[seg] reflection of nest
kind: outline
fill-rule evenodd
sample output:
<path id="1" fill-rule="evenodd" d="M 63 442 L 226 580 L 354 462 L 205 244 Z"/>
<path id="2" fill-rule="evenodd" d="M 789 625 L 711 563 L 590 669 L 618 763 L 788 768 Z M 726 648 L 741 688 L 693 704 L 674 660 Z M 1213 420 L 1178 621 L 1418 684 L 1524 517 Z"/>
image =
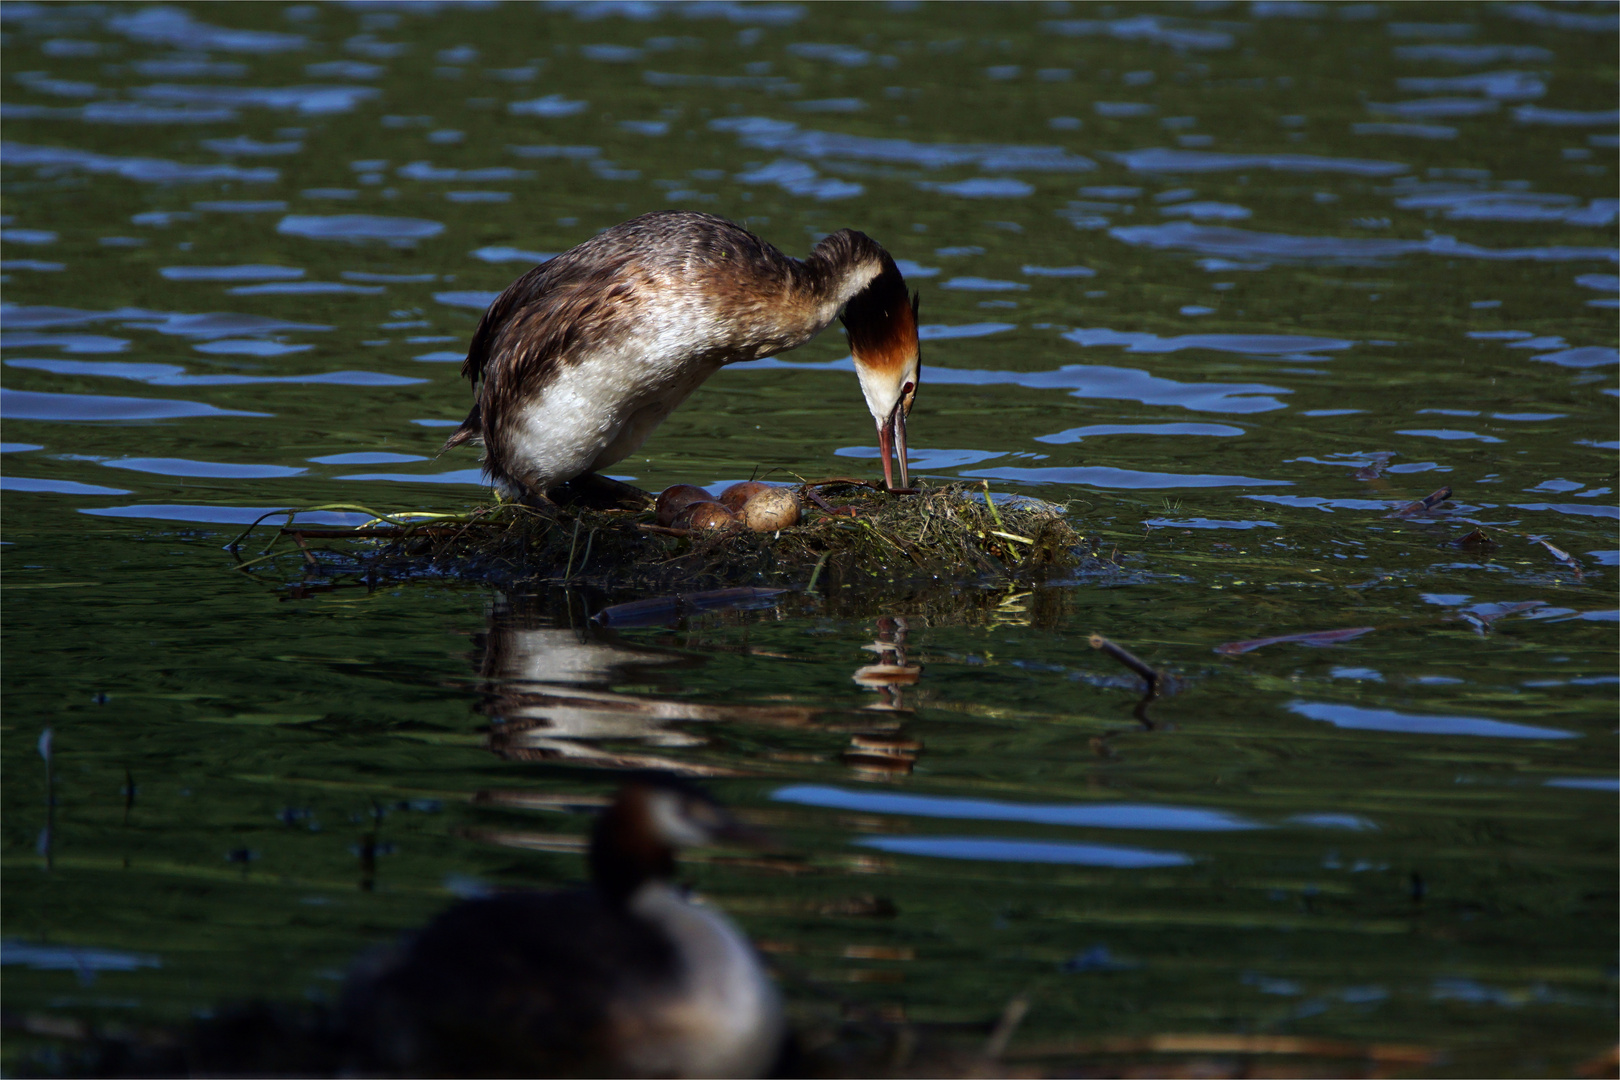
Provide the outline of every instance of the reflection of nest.
<path id="1" fill-rule="evenodd" d="M 1075 565 L 1081 539 L 1057 506 L 1025 498 L 990 502 L 988 494 L 959 484 L 924 488 L 911 495 L 895 495 L 856 481 L 828 481 L 799 488 L 809 506 L 801 524 L 775 532 L 657 530 L 650 509 L 564 507 L 539 510 L 511 502 L 482 506 L 462 515 L 395 515 L 356 529 L 283 528 L 280 534 L 294 542 L 284 553 L 298 558 L 306 576 L 358 575 L 370 581 L 441 574 L 500 582 L 552 579 L 615 588 L 709 587 L 740 582 L 835 587 L 981 577 L 1035 581 Z M 333 549 L 329 541 L 353 542 Z"/>
<path id="2" fill-rule="evenodd" d="M 557 761 L 603 768 L 655 768 L 697 775 L 732 775 L 735 769 L 646 753 L 603 748 L 629 743 L 655 750 L 691 751 L 706 746 L 709 740 L 678 725 L 693 723 L 740 722 L 782 727 L 809 727 L 820 710 L 806 706 L 713 704 L 656 694 L 622 692 L 613 688 L 626 682 L 660 682 L 660 669 L 691 664 L 693 659 L 674 652 L 630 645 L 593 626 L 579 630 L 554 624 L 542 597 L 530 595 L 501 598 L 491 616 L 488 632 L 480 636 L 473 660 L 481 678 L 479 710 L 492 719 L 486 745 L 503 759 L 529 761 Z"/>

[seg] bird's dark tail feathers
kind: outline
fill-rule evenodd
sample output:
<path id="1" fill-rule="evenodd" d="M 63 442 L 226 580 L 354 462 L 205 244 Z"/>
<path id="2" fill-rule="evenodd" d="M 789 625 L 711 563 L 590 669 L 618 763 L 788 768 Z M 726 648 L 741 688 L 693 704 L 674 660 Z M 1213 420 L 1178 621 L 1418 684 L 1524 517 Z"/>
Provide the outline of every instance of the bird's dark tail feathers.
<path id="1" fill-rule="evenodd" d="M 457 429 L 447 440 L 439 452 L 440 455 L 458 446 L 469 443 L 476 445 L 483 445 L 483 433 L 480 407 L 475 404 L 468 416 Z"/>

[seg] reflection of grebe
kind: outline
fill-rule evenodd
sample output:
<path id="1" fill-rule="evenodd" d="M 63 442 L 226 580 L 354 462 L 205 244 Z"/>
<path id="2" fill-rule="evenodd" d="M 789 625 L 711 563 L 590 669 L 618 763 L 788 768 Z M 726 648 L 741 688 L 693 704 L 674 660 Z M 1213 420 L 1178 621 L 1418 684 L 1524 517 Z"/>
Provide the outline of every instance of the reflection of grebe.
<path id="1" fill-rule="evenodd" d="M 591 889 L 559 893 L 516 893 L 463 902 L 437 918 L 396 957 L 381 961 L 352 978 L 345 1004 L 362 1067 L 407 1075 L 754 1076 L 770 1068 L 780 1049 L 785 1029 L 778 994 L 745 936 L 723 915 L 689 903 L 672 883 L 675 849 L 748 838 L 726 811 L 696 788 L 665 776 L 647 774 L 628 783 L 596 824 L 590 847 Z"/>
<path id="2" fill-rule="evenodd" d="M 884 249 L 861 232 L 842 229 L 819 242 L 805 261 L 790 258 L 735 224 L 713 215 L 685 212 L 650 213 L 614 227 L 522 275 L 491 304 L 474 333 L 461 372 L 478 388 L 475 406 L 445 447 L 482 441 L 485 470 L 495 485 L 513 497 L 540 496 L 555 485 L 610 466 L 636 450 L 673 409 L 724 364 L 767 357 L 804 344 L 842 312 L 862 389 L 878 428 L 886 482 L 893 488 L 890 450 L 898 451 L 902 486 L 907 485 L 906 422 L 920 377 L 916 307 L 893 260 Z"/>
<path id="3" fill-rule="evenodd" d="M 610 633 L 592 625 L 578 630 L 554 625 L 541 597 L 516 595 L 498 600 L 475 660 L 481 679 L 481 710 L 492 719 L 488 745 L 503 757 L 520 760 L 565 758 L 575 763 L 614 768 L 657 768 L 697 774 L 728 772 L 723 768 L 694 761 L 626 751 L 611 744 L 630 742 L 664 750 L 694 750 L 709 740 L 677 725 L 688 723 L 740 722 L 793 727 L 810 726 L 818 710 L 808 706 L 715 704 L 647 692 L 625 693 L 615 687 L 656 681 L 658 668 L 701 663 L 699 658 L 621 643 Z"/>

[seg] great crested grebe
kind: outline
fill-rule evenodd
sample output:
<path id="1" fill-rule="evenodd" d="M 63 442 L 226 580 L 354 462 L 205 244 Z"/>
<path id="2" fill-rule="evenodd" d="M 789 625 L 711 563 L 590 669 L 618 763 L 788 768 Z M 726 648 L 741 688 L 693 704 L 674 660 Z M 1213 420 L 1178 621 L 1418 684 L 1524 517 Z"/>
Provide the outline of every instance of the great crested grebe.
<path id="1" fill-rule="evenodd" d="M 519 277 L 489 306 L 474 333 L 461 371 L 475 386 L 476 404 L 444 448 L 482 441 L 484 470 L 495 486 L 513 498 L 540 498 L 557 484 L 609 467 L 635 451 L 659 424 L 707 378 L 725 364 L 768 357 L 804 344 L 842 313 L 864 397 L 877 424 L 886 485 L 894 488 L 890 454 L 898 455 L 901 486 L 907 487 L 906 424 L 921 374 L 915 297 L 908 297 L 904 278 L 887 252 L 862 232 L 841 229 L 818 242 L 805 260 L 791 258 L 734 223 L 706 213 L 651 212 L 609 229 Z"/>
<path id="2" fill-rule="evenodd" d="M 435 919 L 399 952 L 353 974 L 345 996 L 345 1019 L 357 1066 L 366 1074 L 402 1075 L 739 1077 L 763 1075 L 778 1059 L 786 1032 L 779 995 L 748 940 L 723 914 L 690 903 L 672 882 L 676 848 L 748 839 L 748 832 L 700 789 L 667 775 L 647 774 L 628 781 L 595 825 L 589 850 L 592 887 L 572 892 L 508 894 L 461 902 Z"/>

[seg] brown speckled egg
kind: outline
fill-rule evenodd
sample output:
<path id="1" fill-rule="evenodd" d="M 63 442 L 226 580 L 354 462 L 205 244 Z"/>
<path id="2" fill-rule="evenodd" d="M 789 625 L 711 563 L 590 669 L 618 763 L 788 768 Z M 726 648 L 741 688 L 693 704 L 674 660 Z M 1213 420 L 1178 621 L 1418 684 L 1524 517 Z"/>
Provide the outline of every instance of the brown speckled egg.
<path id="1" fill-rule="evenodd" d="M 677 516 L 692 503 L 703 501 L 712 501 L 712 496 L 702 488 L 687 484 L 678 484 L 665 489 L 658 497 L 656 505 L 656 520 L 659 525 L 670 526 Z"/>
<path id="2" fill-rule="evenodd" d="M 774 487 L 769 487 L 753 494 L 744 505 L 742 516 L 748 528 L 758 532 L 771 532 L 797 524 L 800 518 L 800 510 L 797 497 L 791 489 Z"/>
<path id="3" fill-rule="evenodd" d="M 749 499 L 759 492 L 772 489 L 770 485 L 757 481 L 748 481 L 734 484 L 725 489 L 718 499 L 735 514 L 740 514 L 742 509 Z"/>
<path id="4" fill-rule="evenodd" d="M 672 527 L 697 530 L 714 530 L 724 528 L 734 523 L 737 519 L 719 502 L 709 500 L 694 502 L 686 506 L 672 521 Z"/>

